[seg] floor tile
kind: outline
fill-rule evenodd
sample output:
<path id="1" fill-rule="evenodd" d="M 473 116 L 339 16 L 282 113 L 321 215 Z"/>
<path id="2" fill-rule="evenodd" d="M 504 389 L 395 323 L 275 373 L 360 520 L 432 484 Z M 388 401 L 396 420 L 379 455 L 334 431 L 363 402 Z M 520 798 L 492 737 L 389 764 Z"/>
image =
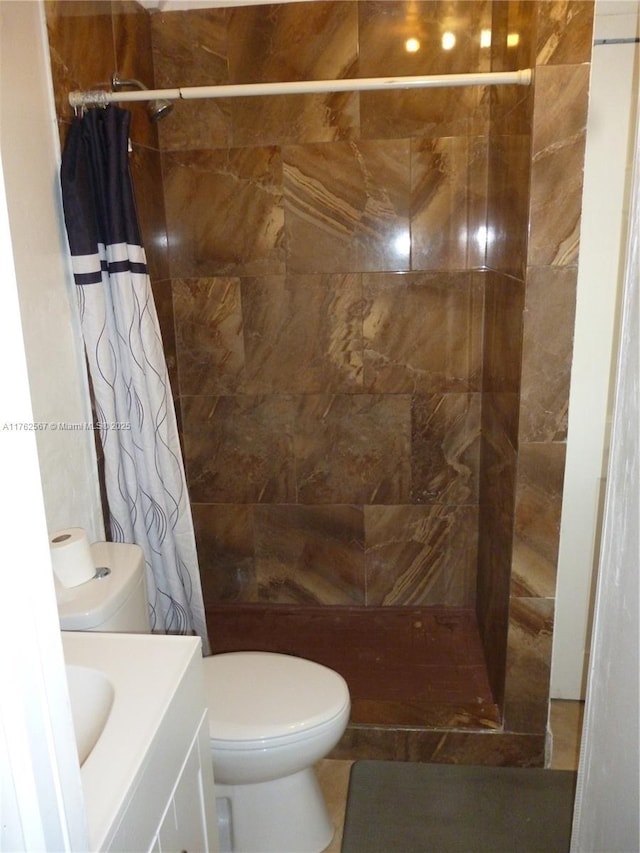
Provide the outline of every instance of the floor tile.
<path id="1" fill-rule="evenodd" d="M 552 734 L 552 744 L 551 769 L 575 770 L 578 766 L 584 711 L 584 702 L 564 700 L 552 700 L 550 710 L 550 726 Z"/>

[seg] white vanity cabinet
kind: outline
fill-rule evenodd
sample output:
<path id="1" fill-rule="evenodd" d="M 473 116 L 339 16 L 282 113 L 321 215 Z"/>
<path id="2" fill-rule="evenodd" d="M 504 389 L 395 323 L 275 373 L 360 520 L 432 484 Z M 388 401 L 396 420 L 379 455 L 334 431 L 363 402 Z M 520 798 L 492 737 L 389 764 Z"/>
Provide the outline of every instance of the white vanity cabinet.
<path id="1" fill-rule="evenodd" d="M 186 669 L 164 714 L 147 755 L 144 769 L 116 826 L 102 849 L 116 853 L 153 850 L 165 853 L 218 853 L 214 787 L 207 715 L 204 702 L 200 649 Z"/>
<path id="2" fill-rule="evenodd" d="M 212 791 L 205 792 L 207 781 L 203 776 L 203 764 L 211 762 L 208 734 L 208 720 L 205 716 L 198 735 L 185 762 L 162 820 L 152 848 L 155 853 L 196 853 L 216 850 L 208 828 L 215 816 L 207 814 L 207 803 L 214 802 L 214 795 Z"/>
<path id="3" fill-rule="evenodd" d="M 62 637 L 66 663 L 100 669 L 113 685 L 115 699 L 101 736 L 80 768 L 91 850 L 103 853 L 144 853 L 151 850 L 160 853 L 218 853 L 219 849 L 212 764 L 202 662 L 199 639 L 191 637 L 65 632 Z"/>

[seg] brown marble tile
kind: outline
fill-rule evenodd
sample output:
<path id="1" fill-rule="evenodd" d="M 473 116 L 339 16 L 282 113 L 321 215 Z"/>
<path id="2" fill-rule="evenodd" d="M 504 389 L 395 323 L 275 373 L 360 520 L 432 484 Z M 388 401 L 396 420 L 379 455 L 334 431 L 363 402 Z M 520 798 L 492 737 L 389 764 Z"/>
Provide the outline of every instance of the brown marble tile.
<path id="1" fill-rule="evenodd" d="M 482 288 L 478 280 L 465 273 L 454 274 L 430 272 L 405 275 L 364 275 L 363 280 L 365 311 L 363 328 L 364 340 L 364 379 L 367 390 L 388 393 L 423 393 L 479 390 L 481 367 Z"/>
<path id="2" fill-rule="evenodd" d="M 511 732 L 542 733 L 546 731 L 548 718 L 549 688 L 554 611 L 553 599 L 529 598 L 512 598 L 510 604 L 509 630 L 505 698 L 505 728 Z"/>
<path id="3" fill-rule="evenodd" d="M 490 53 L 480 46 L 480 31 L 491 26 L 491 3 L 480 0 L 469 2 L 458 0 L 451 2 L 431 2 L 423 0 L 362 0 L 358 3 L 359 17 L 360 57 L 359 74 L 364 77 L 393 75 L 444 74 L 489 70 Z M 446 29 L 456 37 L 455 49 L 445 50 L 442 46 L 442 33 Z M 417 38 L 421 48 L 415 52 L 408 52 L 404 44 L 408 38 Z"/>
<path id="4" fill-rule="evenodd" d="M 358 40 L 357 25 L 357 4 L 340 2 L 316 2 L 310 6 L 300 4 L 240 7 L 231 10 L 229 21 L 229 77 L 234 83 L 275 82 L 286 80 L 335 79 L 351 75 L 357 59 Z M 241 98 L 232 101 L 233 143 L 237 146 L 329 141 L 357 138 L 359 125 L 358 95 L 349 93 L 331 93 L 314 96 L 282 96 L 267 98 Z"/>
<path id="5" fill-rule="evenodd" d="M 480 48 L 480 30 L 490 28 L 490 4 L 485 2 L 390 2 L 359 2 L 360 52 L 359 76 L 365 77 L 465 73 L 489 69 L 489 51 Z M 363 138 L 386 138 L 414 136 L 443 137 L 463 136 L 484 132 L 488 118 L 488 103 L 482 90 L 474 88 L 445 88 L 426 91 L 367 92 L 361 94 L 361 119 Z M 453 33 L 456 39 L 455 50 L 443 50 L 441 41 L 444 28 Z M 404 44 L 409 37 L 419 40 L 420 50 L 408 53 Z"/>
<path id="6" fill-rule="evenodd" d="M 387 689 L 387 673 L 394 671 L 398 695 L 402 681 L 400 670 L 403 664 L 434 667 L 450 666 L 451 682 L 455 681 L 458 692 L 467 683 L 466 679 L 453 677 L 457 671 L 482 666 L 483 659 L 474 612 L 468 608 L 367 606 L 342 608 L 265 608 L 261 615 L 246 610 L 220 618 L 230 622 L 239 617 L 239 623 L 235 630 L 243 636 L 261 621 L 260 629 L 269 642 L 274 630 L 282 639 L 286 636 L 301 655 L 306 656 L 314 648 L 326 664 L 344 672 L 354 695 L 370 699 Z M 412 687 L 411 681 L 405 681 L 405 687 Z"/>
<path id="7" fill-rule="evenodd" d="M 537 2 L 513 2 L 513 0 L 495 0 L 492 5 L 491 40 L 491 67 L 493 71 L 511 71 L 534 67 Z M 533 87 L 507 86 L 495 86 L 490 89 L 491 106 L 490 110 L 492 135 L 518 134 L 529 135 L 531 128 L 531 115 L 533 103 Z"/>
<path id="8" fill-rule="evenodd" d="M 362 389 L 362 288 L 360 275 L 278 275 L 243 279 L 241 288 L 246 360 L 246 387 L 249 393 L 293 393 L 354 392 Z"/>
<path id="9" fill-rule="evenodd" d="M 430 89 L 360 92 L 360 129 L 362 139 L 389 139 L 413 137 L 429 138 L 474 136 L 488 132 L 489 122 L 489 96 L 482 87 L 447 87 Z"/>
<path id="10" fill-rule="evenodd" d="M 566 447 L 563 443 L 543 444 L 532 444 L 524 443 L 519 450 L 511 592 L 513 596 L 526 597 L 540 596 L 552 598 L 555 594 L 555 588 Z"/>
<path id="11" fill-rule="evenodd" d="M 407 730 L 406 735 L 406 760 L 436 763 L 482 765 L 487 766 L 543 767 L 545 754 L 545 736 L 541 734 L 532 735 L 501 732 L 464 732 L 417 730 Z"/>
<path id="12" fill-rule="evenodd" d="M 171 270 L 173 278 L 198 276 L 282 273 L 284 269 L 283 232 L 284 220 L 281 192 L 282 169 L 279 151 L 273 147 L 219 151 L 168 152 L 163 154 L 163 170 Z"/>
<path id="13" fill-rule="evenodd" d="M 358 139 L 360 122 L 358 93 L 333 93 L 325 94 L 248 97 L 233 99 L 229 106 L 231 116 L 233 145 L 239 147 L 261 145 L 282 145 L 329 142 Z"/>
<path id="14" fill-rule="evenodd" d="M 507 442 L 512 449 L 518 446 L 519 391 L 510 392 L 484 392 L 482 396 L 483 418 L 483 431 L 491 429 L 496 431 L 497 441 L 492 434 L 488 440 L 495 446 Z"/>
<path id="15" fill-rule="evenodd" d="M 368 605 L 401 605 L 424 606 L 432 605 L 471 606 L 475 598 L 475 571 L 477 555 L 477 509 L 469 506 L 365 506 L 366 562 L 366 600 Z"/>
<path id="16" fill-rule="evenodd" d="M 283 604 L 355 605 L 364 603 L 364 531 L 362 510 L 356 507 L 342 506 L 331 507 L 264 506 L 255 508 L 256 554 L 256 569 L 259 600 Z"/>
<path id="17" fill-rule="evenodd" d="M 181 395 L 212 395 L 230 393 L 240 393 L 245 390 L 245 356 L 240 279 L 232 277 L 214 277 L 216 278 L 178 279 L 173 280 L 173 289 L 177 345 L 177 352 Z"/>
<path id="18" fill-rule="evenodd" d="M 406 737 L 405 730 L 401 727 L 362 725 L 354 725 L 350 724 L 339 742 L 329 755 L 330 759 L 347 760 L 367 759 L 390 760 L 404 760 L 406 753 Z"/>
<path id="19" fill-rule="evenodd" d="M 360 28 L 360 54 L 359 75 L 366 77 L 375 76 L 465 73 L 489 69 L 489 51 L 480 47 L 480 30 L 490 28 L 490 4 L 483 2 L 455 2 L 446 4 L 435 2 L 360 2 L 359 6 Z M 461 136 L 484 132 L 488 119 L 488 100 L 484 91 L 474 88 L 448 88 L 423 91 L 361 93 L 361 118 L 363 135 L 371 139 L 402 136 Z M 453 33 L 456 39 L 455 50 L 443 50 L 441 41 L 444 28 Z M 404 45 L 408 38 L 417 38 L 420 44 L 419 51 L 408 52 Z"/>
<path id="20" fill-rule="evenodd" d="M 350 725 L 340 742 L 332 752 L 330 758 L 346 760 L 379 759 L 400 761 L 405 760 L 433 763 L 464 764 L 492 766 L 543 767 L 545 759 L 545 736 L 541 734 L 518 734 L 496 731 L 470 732 L 423 728 L 410 728 L 395 729 L 391 727 Z"/>
<path id="21" fill-rule="evenodd" d="M 223 8 L 205 8 L 182 11 L 156 12 L 151 15 L 151 27 L 153 46 L 153 60 L 156 77 L 156 85 L 161 88 L 179 86 L 215 85 L 229 82 L 227 57 L 228 51 L 228 11 Z"/>
<path id="22" fill-rule="evenodd" d="M 476 609 L 478 617 L 478 625 L 485 654 L 488 680 L 496 703 L 502 708 L 504 696 L 506 657 L 506 648 L 508 628 L 508 598 L 511 561 L 511 549 L 500 536 L 500 530 L 495 537 L 491 525 L 492 517 L 482 506 L 480 512 L 480 527 L 478 554 Z"/>
<path id="23" fill-rule="evenodd" d="M 501 410 L 495 404 L 495 395 L 484 394 L 482 415 L 483 435 L 480 476 L 480 513 L 478 555 L 476 612 L 486 658 L 489 678 L 496 701 L 501 703 L 504 691 L 505 666 L 508 623 L 508 606 L 511 570 L 517 454 L 509 438 L 509 427 L 505 427 Z"/>
<path id="24" fill-rule="evenodd" d="M 186 469 L 191 500 L 197 503 L 282 503 L 295 502 L 295 474 L 292 437 L 295 409 L 294 401 L 285 395 L 269 397 L 238 396 L 234 397 L 182 397 L 182 404 Z"/>
<path id="25" fill-rule="evenodd" d="M 465 727 L 495 728 L 498 719 L 484 672 L 484 662 L 474 615 L 471 610 L 462 608 L 382 607 L 261 604 L 230 604 L 208 605 L 211 624 L 217 626 L 212 638 L 214 652 L 248 649 L 285 652 L 316 660 L 340 672 L 348 682 L 352 698 L 364 716 L 358 712 L 351 720 L 375 726 L 374 715 L 385 715 L 390 723 L 408 725 L 411 715 L 418 713 Z M 324 508 L 318 519 L 329 539 L 341 549 L 348 547 L 344 536 L 355 517 L 343 514 L 352 508 Z M 270 516 L 274 507 L 259 507 L 256 514 Z M 275 543 L 282 539 L 277 530 L 272 532 Z M 283 539 L 282 548 L 291 548 Z"/>
<path id="26" fill-rule="evenodd" d="M 182 86 L 215 85 L 229 82 L 227 62 L 227 10 L 213 8 L 184 11 L 153 13 L 151 19 L 156 86 L 160 88 Z M 224 148 L 231 144 L 230 100 L 209 100 L 175 102 L 173 112 L 158 124 L 160 143 L 162 150 L 178 150 Z"/>
<path id="27" fill-rule="evenodd" d="M 113 26 L 116 61 L 113 71 L 117 71 L 122 79 L 137 79 L 150 88 L 154 88 L 154 72 L 152 54 L 150 20 L 151 15 L 133 0 L 113 3 Z M 149 119 L 146 103 L 134 104 L 122 105 L 132 113 L 130 135 L 132 142 L 158 149 L 157 124 Z"/>
<path id="28" fill-rule="evenodd" d="M 448 668 L 414 667 L 400 672 L 403 686 L 403 698 L 393 699 L 353 699 L 350 721 L 352 725 L 364 724 L 368 725 L 403 726 L 418 726 L 431 729 L 436 728 L 467 729 L 499 728 L 499 717 L 497 707 L 490 700 L 488 704 L 477 701 L 465 701 L 464 696 L 469 696 L 475 687 L 480 694 L 486 687 L 486 674 L 483 666 L 476 671 L 469 668 L 459 673 L 467 682 L 466 688 L 461 690 L 462 697 L 455 696 L 456 679 L 452 679 Z M 416 686 L 407 697 L 406 684 L 409 679 Z M 387 672 L 388 684 L 393 685 L 395 672 Z M 434 698 L 447 694 L 447 699 Z"/>
<path id="29" fill-rule="evenodd" d="M 410 487 L 410 398 L 405 395 L 309 395 L 299 399 L 296 423 L 295 448 L 298 501 L 309 504 L 327 504 L 402 503 L 408 499 Z"/>
<path id="30" fill-rule="evenodd" d="M 228 30 L 229 40 L 229 70 L 231 82 L 240 83 L 314 79 L 334 79 L 350 75 L 357 58 L 358 38 L 357 3 L 346 3 L 339 0 L 321 0 L 310 5 L 299 3 L 262 6 L 240 6 L 230 10 Z"/>
<path id="31" fill-rule="evenodd" d="M 533 88 L 517 86 L 493 86 L 489 94 L 491 104 L 490 109 L 490 123 L 491 137 L 510 136 L 522 136 L 530 139 L 532 125 L 533 109 Z M 493 140 L 489 144 L 490 155 L 494 145 Z"/>
<path id="32" fill-rule="evenodd" d="M 444 138 L 425 138 L 412 140 L 411 217 L 411 268 L 415 270 L 461 270 L 473 266 L 480 266 L 484 263 L 487 157 L 486 140 L 473 137 L 448 137 Z"/>
<path id="33" fill-rule="evenodd" d="M 257 588 L 254 558 L 254 540 L 253 507 L 245 505 L 215 504 L 203 504 L 193 503 L 192 509 L 205 607 L 209 605 L 225 602 L 247 602 L 257 600 Z"/>
<path id="34" fill-rule="evenodd" d="M 171 287 L 171 282 L 166 279 L 151 279 L 151 287 L 161 333 L 163 349 L 171 387 L 174 399 L 179 396 L 179 390 L 177 366 L 176 347 L 173 306 Z"/>
<path id="35" fill-rule="evenodd" d="M 136 206 L 150 277 L 157 279 L 169 279 L 168 243 L 162 186 L 162 178 L 160 156 L 158 151 L 135 145 L 129 159 L 132 180 L 134 187 Z"/>
<path id="36" fill-rule="evenodd" d="M 482 418 L 482 442 L 480 474 L 480 502 L 492 512 L 496 526 L 510 536 L 512 527 L 515 495 L 516 469 L 518 457 L 516 448 L 511 440 L 512 434 L 508 406 L 508 401 L 504 401 L 499 395 L 485 393 L 483 397 Z"/>
<path id="37" fill-rule="evenodd" d="M 159 147 L 164 151 L 183 151 L 230 148 L 232 137 L 230 111 L 230 101 L 225 99 L 174 100 L 174 110 L 158 124 Z"/>
<path id="38" fill-rule="evenodd" d="M 491 71 L 510 71 L 532 67 L 535 63 L 535 48 L 537 3 L 526 0 L 493 0 L 491 10 Z"/>
<path id="39" fill-rule="evenodd" d="M 519 389 L 522 361 L 522 344 L 524 301 L 524 286 L 523 282 L 513 278 L 489 271 L 485 277 L 483 387 L 484 392 L 498 394 L 517 394 Z"/>
<path id="40" fill-rule="evenodd" d="M 595 3 L 590 0 L 553 0 L 553 2 L 541 2 L 537 4 L 537 48 L 536 65 L 544 65 L 576 64 L 589 62 L 591 57 Z"/>
<path id="41" fill-rule="evenodd" d="M 444 725 L 457 729 L 494 730 L 499 724 L 499 712 L 493 701 L 485 675 L 483 658 L 473 611 L 457 608 L 371 607 L 292 605 L 227 604 L 207 607 L 214 652 L 248 649 L 283 652 L 315 660 L 340 672 L 347 679 L 353 703 L 350 730 L 345 738 L 354 746 L 376 753 L 379 748 L 390 758 L 402 758 L 405 743 L 399 727 L 415 726 L 418 720 L 431 727 Z M 259 507 L 259 513 L 271 514 L 271 507 Z"/>
<path id="42" fill-rule="evenodd" d="M 567 436 L 569 392 L 574 333 L 577 271 L 576 267 L 543 267 L 528 269 L 524 317 L 523 365 L 521 382 L 520 441 L 564 441 Z"/>
<path id="43" fill-rule="evenodd" d="M 72 111 L 68 103 L 68 93 L 73 90 L 82 90 L 96 88 L 110 88 L 111 75 L 116 66 L 112 20 L 112 3 L 108 0 L 49 0 L 45 4 L 57 117 L 70 119 Z M 87 45 L 91 45 L 91 49 L 87 51 Z"/>
<path id="44" fill-rule="evenodd" d="M 488 135 L 482 136 L 469 136 L 468 141 L 468 175 L 467 208 L 466 263 L 466 268 L 477 270 L 483 270 L 486 266 L 488 207 L 488 178 L 489 161 L 488 154 L 489 142 Z M 412 222 L 413 233 L 415 234 L 414 222 Z"/>
<path id="45" fill-rule="evenodd" d="M 491 135 L 489 149 L 487 219 L 487 249 L 486 258 L 487 266 L 515 278 L 524 279 L 526 263 L 529 206 L 530 156 L 531 139 L 529 133 L 508 134 L 495 132 Z"/>
<path id="46" fill-rule="evenodd" d="M 412 403 L 412 463 L 411 498 L 413 503 L 474 504 L 478 503 L 478 485 L 480 454 L 480 394 L 451 393 L 414 397 Z"/>
<path id="47" fill-rule="evenodd" d="M 589 76 L 589 64 L 565 66 L 540 66 L 536 72 L 532 149 L 532 164 L 528 263 L 533 266 L 550 265 L 561 266 L 575 264 L 577 259 L 582 195 L 583 164 Z"/>
<path id="48" fill-rule="evenodd" d="M 283 149 L 285 216 L 288 270 L 301 273 L 373 271 L 386 269 L 399 270 L 409 269 L 409 140 L 388 140 L 356 143 L 337 142 L 318 145 L 288 146 Z"/>

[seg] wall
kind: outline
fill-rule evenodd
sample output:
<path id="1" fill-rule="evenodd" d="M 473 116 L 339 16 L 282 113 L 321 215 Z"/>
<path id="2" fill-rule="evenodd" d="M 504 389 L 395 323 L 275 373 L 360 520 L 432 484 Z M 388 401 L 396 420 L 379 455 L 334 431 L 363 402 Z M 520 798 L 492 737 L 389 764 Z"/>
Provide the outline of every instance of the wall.
<path id="1" fill-rule="evenodd" d="M 512 729 L 541 732 L 547 725 L 550 666 L 560 521 L 567 434 L 567 415 L 573 336 L 582 196 L 582 180 L 593 21 L 593 3 L 570 2 L 553 7 L 544 3 L 539 6 L 531 159 L 532 167 L 525 294 L 518 461 L 505 699 L 505 724 Z M 559 38 L 559 21 L 564 25 Z"/>
<path id="2" fill-rule="evenodd" d="M 196 526 L 206 602 L 347 605 L 474 605 L 476 578 L 482 317 L 484 245 L 478 239 L 485 221 L 488 105 L 478 89 L 401 93 L 340 94 L 183 103 L 160 125 L 186 466 Z M 416 19 L 406 18 L 405 3 L 322 3 L 165 13 L 152 15 L 156 85 L 450 72 L 488 69 L 490 57 L 475 36 L 490 23 L 488 2 L 452 4 L 449 12 L 459 43 L 450 54 L 442 50 L 440 9 L 431 3 L 413 4 Z M 421 38 L 421 51 L 408 55 L 402 44 L 409 35 Z"/>
<path id="3" fill-rule="evenodd" d="M 640 353 L 638 344 L 640 245 L 640 126 L 636 117 L 628 248 L 622 301 L 621 342 L 618 363 L 611 449 L 604 517 L 602 554 L 595 607 L 593 641 L 571 849 L 575 851 L 607 850 L 616 851 L 636 850 L 640 847 L 639 790 L 638 758 L 640 751 L 638 723 L 640 689 L 638 556 L 640 549 L 640 445 L 640 415 L 638 405 L 640 397 Z"/>
<path id="4" fill-rule="evenodd" d="M 87 380 L 73 283 L 68 261 L 59 200 L 57 171 L 58 149 L 54 115 L 41 87 L 49 85 L 50 73 L 46 46 L 34 53 L 31 62 L 23 63 L 24 41 L 17 37 L 25 23 L 16 13 L 6 18 L 0 70 L 3 82 L 2 92 L 0 138 L 18 283 L 34 419 L 40 427 L 36 434 L 49 533 L 71 526 L 84 527 L 93 539 L 103 538 L 103 523 L 97 484 L 95 451 L 92 432 L 65 429 L 65 424 L 83 424 L 91 422 Z M 43 198 L 51 198 L 53 187 L 54 203 L 43 203 Z M 11 429 L 11 424 L 3 424 L 2 430 Z"/>
<path id="5" fill-rule="evenodd" d="M 492 92 L 489 161 L 483 376 L 482 439 L 477 613 L 493 692 L 499 703 L 503 701 L 515 500 L 515 485 L 518 456 L 518 410 L 520 399 L 526 246 L 531 170 L 530 155 L 534 90 L 499 87 Z M 535 50 L 537 5 L 493 3 L 492 38 L 492 69 L 496 71 L 532 67 Z M 507 40 L 510 35 L 519 42 L 510 47 Z"/>
<path id="6" fill-rule="evenodd" d="M 87 836 L 82 787 L 68 696 L 47 533 L 48 525 L 70 522 L 66 514 L 75 508 L 79 518 L 91 520 L 90 509 L 99 510 L 95 477 L 84 465 L 78 433 L 73 433 L 75 444 L 66 445 L 68 470 L 50 469 L 32 431 L 1 430 L 0 435 L 0 534 L 3 544 L 3 588 L 0 600 L 0 730 L 0 786 L 1 792 L 0 850 L 87 850 Z M 55 126 L 52 117 L 45 27 L 40 3 L 0 3 L 0 156 L 0 359 L 3 366 L 0 423 L 29 423 L 44 416 L 35 406 L 43 403 L 37 396 L 45 379 L 54 387 L 75 385 L 74 358 L 63 358 L 71 333 L 61 318 L 69 316 L 61 310 L 55 326 L 50 315 L 43 319 L 36 305 L 34 317 L 25 317 L 24 294 L 40 293 L 46 307 L 64 301 L 68 281 L 61 254 L 57 196 L 52 190 L 56 169 Z M 58 397 L 61 407 L 45 414 L 57 420 L 85 417 L 67 406 L 74 397 L 62 388 Z M 26 323 L 31 322 L 30 331 L 42 321 L 42 338 L 34 353 L 26 352 Z M 33 380 L 34 355 L 41 375 Z M 57 349 L 51 342 L 51 331 L 61 340 Z M 47 351 L 52 363 L 37 361 Z M 10 187 L 3 177 L 11 167 Z M 73 482 L 73 496 L 67 495 Z M 29 217 L 25 226 L 26 203 Z"/>

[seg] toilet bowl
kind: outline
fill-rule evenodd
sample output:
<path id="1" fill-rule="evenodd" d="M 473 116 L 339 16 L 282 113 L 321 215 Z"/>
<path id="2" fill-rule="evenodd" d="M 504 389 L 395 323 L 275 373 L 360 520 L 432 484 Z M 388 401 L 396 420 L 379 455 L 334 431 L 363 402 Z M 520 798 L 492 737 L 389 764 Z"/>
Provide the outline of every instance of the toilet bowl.
<path id="1" fill-rule="evenodd" d="M 339 741 L 347 725 L 350 709 L 349 691 L 344 678 L 318 663 L 287 655 L 262 652 L 236 652 L 216 655 L 204 660 L 212 754 L 219 814 L 229 816 L 231 849 L 251 853 L 318 853 L 331 843 L 333 829 L 313 768 Z"/>
<path id="2" fill-rule="evenodd" d="M 261 652 L 231 652 L 204 658 L 203 664 L 222 853 L 319 853 L 330 844 L 334 831 L 312 766 L 338 743 L 349 721 L 350 701 L 348 686 L 339 674 L 319 664 L 290 655 Z M 56 586 L 60 623 L 63 630 L 131 632 L 150 632 L 147 611 L 144 556 L 139 546 L 117 543 L 97 543 L 91 546 L 95 566 L 106 567 L 97 577 L 69 590 Z"/>

